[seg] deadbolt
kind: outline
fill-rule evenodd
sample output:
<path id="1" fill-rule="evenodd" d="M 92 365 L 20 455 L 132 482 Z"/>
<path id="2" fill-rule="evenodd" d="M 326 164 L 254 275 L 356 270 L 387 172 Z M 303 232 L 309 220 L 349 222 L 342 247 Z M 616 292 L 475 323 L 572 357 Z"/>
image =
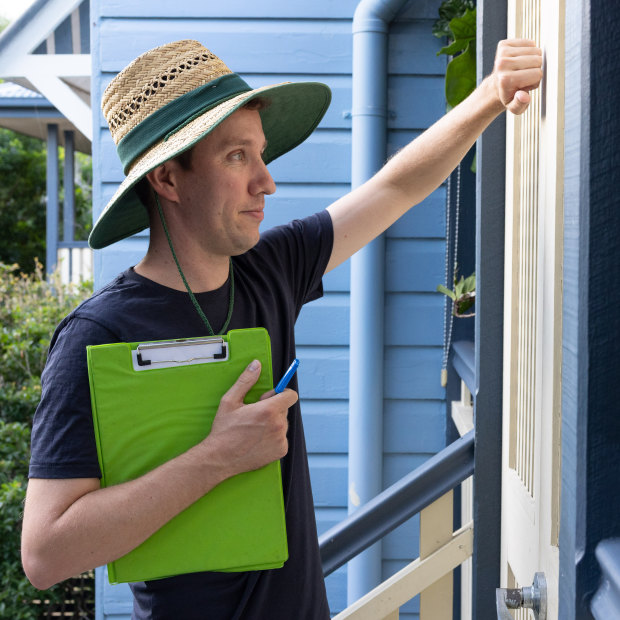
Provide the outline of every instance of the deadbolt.
<path id="1" fill-rule="evenodd" d="M 547 612 L 547 590 L 545 577 L 543 572 L 537 572 L 534 577 L 533 585 L 530 587 L 524 587 L 519 589 L 499 588 L 496 589 L 496 598 L 497 620 L 514 620 L 508 610 L 513 609 L 527 608 L 533 610 L 535 620 L 546 620 Z"/>

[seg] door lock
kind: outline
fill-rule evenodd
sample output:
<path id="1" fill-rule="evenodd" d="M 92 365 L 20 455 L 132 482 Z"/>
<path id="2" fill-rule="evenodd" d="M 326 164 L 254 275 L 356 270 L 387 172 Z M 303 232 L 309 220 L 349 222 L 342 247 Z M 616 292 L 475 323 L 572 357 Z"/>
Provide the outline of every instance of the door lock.
<path id="1" fill-rule="evenodd" d="M 514 620 L 508 610 L 513 609 L 527 608 L 533 610 L 535 620 L 546 620 L 547 614 L 547 589 L 545 575 L 541 572 L 537 572 L 534 577 L 533 585 L 530 587 L 524 587 L 519 589 L 499 588 L 496 589 L 496 607 L 498 620 Z"/>

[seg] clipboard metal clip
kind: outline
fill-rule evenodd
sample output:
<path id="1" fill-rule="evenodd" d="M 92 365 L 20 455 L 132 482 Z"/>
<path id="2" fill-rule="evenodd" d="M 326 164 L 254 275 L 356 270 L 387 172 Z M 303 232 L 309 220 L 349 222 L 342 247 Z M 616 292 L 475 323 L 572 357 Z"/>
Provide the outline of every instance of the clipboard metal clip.
<path id="1" fill-rule="evenodd" d="M 132 358 L 134 370 L 140 371 L 155 368 L 164 368 L 176 366 L 199 364 L 220 361 L 226 361 L 228 357 L 228 343 L 222 338 L 216 337 L 214 338 L 176 340 L 152 343 L 143 343 L 138 345 L 136 349 L 132 351 Z"/>

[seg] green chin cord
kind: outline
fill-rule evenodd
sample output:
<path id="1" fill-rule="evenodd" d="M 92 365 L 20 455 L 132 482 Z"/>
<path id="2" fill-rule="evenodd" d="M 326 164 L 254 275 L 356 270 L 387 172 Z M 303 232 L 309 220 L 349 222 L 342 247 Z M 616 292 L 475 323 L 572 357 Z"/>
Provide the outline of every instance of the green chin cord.
<path id="1" fill-rule="evenodd" d="M 192 302 L 196 310 L 206 326 L 210 336 L 216 335 L 207 317 L 203 311 L 190 288 L 182 270 L 172 243 L 171 239 L 160 203 L 158 195 L 154 193 L 160 219 L 176 266 Z M 234 279 L 233 264 L 232 257 L 229 261 L 229 272 L 230 284 L 229 305 L 227 317 L 224 324 L 220 330 L 219 335 L 224 334 L 228 328 L 232 315 L 234 303 Z"/>

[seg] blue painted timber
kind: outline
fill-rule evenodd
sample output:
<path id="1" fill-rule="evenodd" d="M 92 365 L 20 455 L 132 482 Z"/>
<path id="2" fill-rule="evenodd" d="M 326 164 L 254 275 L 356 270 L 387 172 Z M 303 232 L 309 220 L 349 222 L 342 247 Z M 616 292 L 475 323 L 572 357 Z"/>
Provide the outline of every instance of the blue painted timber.
<path id="1" fill-rule="evenodd" d="M 477 143 L 476 240 L 476 272 L 477 278 L 475 332 L 476 354 L 476 389 L 474 395 L 475 440 L 474 515 L 475 528 L 473 557 L 472 618 L 496 618 L 495 589 L 499 587 L 500 569 L 501 477 L 503 352 L 504 256 L 505 146 L 505 118 L 503 114 L 487 129 Z M 507 0 L 479 0 L 477 4 L 477 60 L 478 80 L 492 72 L 497 42 L 506 37 Z"/>
<path id="2" fill-rule="evenodd" d="M 59 144 L 58 124 L 48 124 L 47 128 L 46 181 L 46 273 L 51 274 L 56 267 L 57 259 L 57 253 L 59 217 L 59 154 L 58 150 Z"/>
<path id="3" fill-rule="evenodd" d="M 620 26 L 620 6 L 616 2 L 568 0 L 566 10 L 566 104 L 564 238 L 564 277 L 562 397 L 562 493 L 560 539 L 560 569 L 559 616 L 564 620 L 591 618 L 593 611 L 590 606 L 592 596 L 613 567 L 596 558 L 596 548 L 604 555 L 618 546 L 600 541 L 620 537 L 620 495 L 617 491 L 620 474 L 620 430 L 617 344 L 620 338 L 620 290 L 607 285 L 620 270 L 620 254 L 617 186 L 620 181 L 620 120 L 614 105 L 620 94 L 618 79 L 620 64 L 609 39 Z M 606 617 L 620 617 L 620 605 L 616 600 L 615 607 Z"/>
<path id="4" fill-rule="evenodd" d="M 596 555 L 601 571 L 601 582 L 592 600 L 590 608 L 595 620 L 607 620 L 618 616 L 620 611 L 620 538 L 603 540 L 596 547 Z"/>
<path id="5" fill-rule="evenodd" d="M 452 364 L 460 379 L 464 382 L 471 393 L 474 394 L 476 390 L 475 359 L 475 344 L 470 341 L 457 341 L 452 346 L 453 355 L 452 360 Z"/>
<path id="6" fill-rule="evenodd" d="M 259 4 L 247 2 L 172 4 L 163 0 L 144 3 L 137 0 L 104 0 L 91 4 L 91 34 L 93 111 L 110 79 L 137 55 L 153 46 L 178 38 L 197 37 L 251 84 L 257 86 L 288 80 L 320 80 L 331 86 L 334 95 L 332 105 L 317 131 L 307 142 L 269 166 L 279 190 L 267 199 L 265 228 L 321 210 L 349 190 L 351 157 L 351 21 L 358 0 L 293 3 L 286 0 L 267 0 Z M 387 487 L 445 446 L 445 393 L 439 384 L 442 337 L 441 310 L 443 297 L 434 291 L 443 278 L 445 187 L 440 188 L 387 231 L 386 324 L 372 327 L 385 331 L 384 482 Z M 298 322 L 296 336 L 300 360 L 299 383 L 319 533 L 325 531 L 346 516 L 349 355 L 349 262 L 324 277 L 325 297 L 305 307 Z M 408 2 L 390 29 L 388 92 L 388 150 L 390 155 L 442 115 L 445 58 L 435 56 L 442 43 L 430 34 L 440 0 L 418 0 Z M 93 129 L 93 202 L 97 217 L 124 176 L 102 114 L 95 112 Z M 147 231 L 94 254 L 95 281 L 97 288 L 140 259 L 149 243 Z M 383 556 L 383 577 L 388 577 L 418 554 L 417 520 L 413 519 L 387 536 Z M 108 586 L 101 570 L 98 574 L 97 619 L 127 620 L 131 611 L 128 588 Z M 346 567 L 327 578 L 328 597 L 333 614 L 346 604 Z M 411 619 L 419 612 L 415 602 L 405 607 L 400 618 Z"/>

